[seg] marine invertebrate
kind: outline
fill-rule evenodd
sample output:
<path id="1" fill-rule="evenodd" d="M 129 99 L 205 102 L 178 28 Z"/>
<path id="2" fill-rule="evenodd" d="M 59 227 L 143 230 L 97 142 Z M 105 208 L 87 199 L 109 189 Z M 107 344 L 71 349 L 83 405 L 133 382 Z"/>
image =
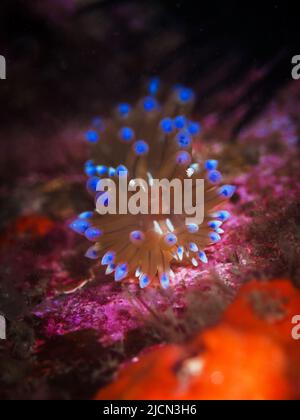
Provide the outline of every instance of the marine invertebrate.
<path id="1" fill-rule="evenodd" d="M 199 136 L 201 125 L 189 118 L 196 94 L 190 89 L 182 86 L 175 86 L 164 102 L 158 100 L 159 92 L 159 80 L 155 78 L 149 82 L 148 94 L 133 106 L 126 103 L 119 104 L 110 117 L 104 121 L 99 118 L 93 119 L 91 128 L 86 132 L 86 140 L 92 144 L 92 159 L 85 163 L 85 172 L 88 177 L 87 188 L 95 198 L 95 203 L 101 201 L 103 205 L 108 207 L 111 198 L 109 192 L 99 191 L 100 180 L 111 178 L 119 187 L 124 174 L 130 178 L 128 200 L 133 197 L 139 186 L 137 180 L 144 180 L 150 187 L 155 180 L 182 180 L 189 179 L 193 182 L 192 191 L 194 205 L 195 186 L 196 180 L 205 179 L 204 186 L 203 223 L 185 224 L 186 212 L 179 213 L 175 209 L 177 203 L 171 200 L 168 209 L 163 208 L 162 191 L 155 197 L 151 196 L 149 202 L 156 205 L 157 210 L 154 214 L 144 208 L 135 214 L 128 214 L 124 209 L 116 214 L 100 214 L 96 211 L 83 213 L 71 224 L 71 228 L 94 243 L 87 251 L 86 256 L 92 259 L 100 259 L 102 265 L 106 265 L 108 274 L 113 273 L 116 281 L 137 277 L 142 288 L 159 281 L 163 288 L 168 288 L 173 274 L 171 262 L 189 260 L 195 267 L 201 262 L 207 264 L 206 247 L 219 241 L 223 232 L 221 225 L 230 216 L 221 206 L 234 192 L 235 188 L 231 185 L 221 185 L 223 175 L 217 170 L 218 162 L 213 159 L 202 161 L 193 150 L 193 140 Z M 174 189 L 170 192 L 174 199 Z"/>

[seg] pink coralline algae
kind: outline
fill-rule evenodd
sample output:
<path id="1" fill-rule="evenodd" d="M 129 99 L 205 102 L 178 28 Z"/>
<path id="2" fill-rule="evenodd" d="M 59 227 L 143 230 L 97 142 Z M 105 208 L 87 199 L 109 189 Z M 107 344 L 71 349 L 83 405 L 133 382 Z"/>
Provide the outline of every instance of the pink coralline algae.
<path id="1" fill-rule="evenodd" d="M 99 287 L 95 285 L 79 292 L 46 301 L 35 312 L 36 316 L 48 317 L 46 332 L 48 336 L 61 335 L 80 330 L 93 328 L 100 334 L 102 343 L 104 343 L 121 340 L 128 329 L 136 328 L 139 324 L 136 319 L 134 311 L 129 300 L 119 294 L 118 290 L 114 289 L 109 285 Z"/>

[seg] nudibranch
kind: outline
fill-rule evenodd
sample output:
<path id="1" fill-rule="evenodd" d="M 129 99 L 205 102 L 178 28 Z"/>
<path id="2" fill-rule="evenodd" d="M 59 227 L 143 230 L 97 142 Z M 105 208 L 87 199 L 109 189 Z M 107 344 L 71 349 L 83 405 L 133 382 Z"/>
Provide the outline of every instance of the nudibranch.
<path id="1" fill-rule="evenodd" d="M 192 89 L 182 86 L 175 86 L 168 95 L 161 94 L 160 81 L 156 78 L 152 78 L 148 86 L 148 94 L 133 105 L 121 103 L 115 108 L 110 116 L 104 120 L 98 117 L 92 120 L 91 126 L 85 135 L 92 148 L 91 160 L 85 163 L 85 173 L 88 177 L 87 189 L 95 198 L 94 210 L 81 213 L 69 226 L 93 243 L 86 252 L 86 257 L 98 261 L 101 265 L 106 266 L 106 274 L 113 274 L 116 282 L 124 280 L 138 281 L 141 288 L 151 285 L 160 285 L 166 289 L 172 284 L 174 276 L 172 264 L 177 262 L 190 262 L 194 267 L 208 262 L 205 249 L 219 241 L 223 232 L 222 225 L 231 215 L 222 205 L 234 194 L 235 186 L 222 184 L 222 176 L 218 169 L 218 161 L 214 159 L 201 160 L 193 148 L 193 141 L 199 138 L 201 127 L 199 123 L 189 119 L 195 100 L 195 95 Z M 154 179 L 204 179 L 204 218 L 201 224 L 185 224 L 186 214 L 176 214 L 171 207 L 168 215 L 161 211 L 156 214 L 98 214 L 95 201 L 104 196 L 108 202 L 108 196 L 96 187 L 103 178 L 110 178 L 118 185 L 120 178 L 125 172 L 129 179 L 144 179 L 150 187 Z"/>

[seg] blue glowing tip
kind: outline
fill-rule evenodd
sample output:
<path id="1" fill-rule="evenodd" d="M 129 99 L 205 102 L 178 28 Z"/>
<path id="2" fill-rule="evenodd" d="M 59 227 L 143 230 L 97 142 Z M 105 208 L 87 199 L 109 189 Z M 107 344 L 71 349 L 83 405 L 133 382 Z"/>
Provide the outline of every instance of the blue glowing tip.
<path id="1" fill-rule="evenodd" d="M 101 261 L 101 264 L 104 265 L 109 265 L 113 263 L 115 258 L 115 252 L 113 251 L 109 251 L 105 253 Z"/>
<path id="2" fill-rule="evenodd" d="M 180 151 L 176 156 L 176 162 L 180 165 L 188 165 L 191 161 L 191 157 L 189 153 L 185 151 Z"/>
<path id="3" fill-rule="evenodd" d="M 177 252 L 180 259 L 181 260 L 182 260 L 184 251 L 184 249 L 181 245 L 179 248 L 178 246 Z"/>
<path id="4" fill-rule="evenodd" d="M 130 239 L 134 242 L 140 242 L 144 240 L 145 236 L 143 232 L 138 230 L 136 230 L 131 232 L 130 233 Z"/>
<path id="5" fill-rule="evenodd" d="M 121 128 L 119 135 L 121 139 L 122 140 L 126 142 L 130 142 L 134 137 L 134 130 L 129 127 L 125 127 Z"/>
<path id="6" fill-rule="evenodd" d="M 173 120 L 170 118 L 166 117 L 160 121 L 160 126 L 162 130 L 166 133 L 171 133 L 173 130 Z"/>
<path id="7" fill-rule="evenodd" d="M 172 233 L 169 233 L 165 235 L 164 239 L 167 245 L 172 246 L 176 244 L 177 242 L 177 237 L 176 235 Z"/>
<path id="8" fill-rule="evenodd" d="M 221 240 L 221 236 L 217 233 L 215 232 L 211 232 L 209 235 L 210 238 L 213 243 L 215 243 Z"/>
<path id="9" fill-rule="evenodd" d="M 96 175 L 97 171 L 95 166 L 91 164 L 90 165 L 86 165 L 85 167 L 85 171 L 84 171 L 86 175 L 88 175 L 90 177 L 94 175 Z"/>
<path id="10" fill-rule="evenodd" d="M 199 123 L 195 122 L 190 122 L 188 126 L 188 130 L 191 135 L 196 135 L 200 132 L 201 128 L 201 125 Z"/>
<path id="11" fill-rule="evenodd" d="M 143 288 L 147 287 L 150 283 L 150 279 L 148 275 L 144 274 L 140 277 L 139 283 L 141 288 Z"/>
<path id="12" fill-rule="evenodd" d="M 113 177 L 114 176 L 116 171 L 113 167 L 109 167 L 108 170 L 108 175 L 109 177 Z"/>
<path id="13" fill-rule="evenodd" d="M 89 160 L 85 162 L 85 167 L 92 166 L 94 166 L 94 161 L 93 160 Z"/>
<path id="14" fill-rule="evenodd" d="M 93 211 L 88 211 L 80 213 L 78 217 L 81 219 L 88 219 L 92 217 L 93 215 Z"/>
<path id="15" fill-rule="evenodd" d="M 148 91 L 150 95 L 156 95 L 158 91 L 160 83 L 160 82 L 159 78 L 155 77 L 151 79 L 150 80 L 148 87 Z"/>
<path id="16" fill-rule="evenodd" d="M 156 99 L 150 96 L 145 98 L 144 97 L 143 103 L 143 107 L 146 112 L 149 112 L 153 110 L 157 107 L 157 103 Z"/>
<path id="17" fill-rule="evenodd" d="M 86 257 L 90 259 L 96 259 L 98 258 L 98 254 L 97 249 L 93 246 L 91 247 L 86 251 L 85 256 Z"/>
<path id="18" fill-rule="evenodd" d="M 100 180 L 100 178 L 98 177 L 92 177 L 90 178 L 89 178 L 86 185 L 88 190 L 92 192 L 96 192 L 97 190 L 97 185 Z"/>
<path id="19" fill-rule="evenodd" d="M 183 103 L 186 103 L 192 100 L 194 96 L 194 93 L 192 89 L 183 87 L 179 89 L 178 94 L 178 100 Z"/>
<path id="20" fill-rule="evenodd" d="M 121 117 L 127 117 L 129 115 L 131 108 L 131 106 L 127 103 L 122 103 L 118 105 L 118 111 Z"/>
<path id="21" fill-rule="evenodd" d="M 218 163 L 218 161 L 217 160 L 213 160 L 211 159 L 206 161 L 204 166 L 207 171 L 208 169 L 208 171 L 217 169 Z"/>
<path id="22" fill-rule="evenodd" d="M 97 241 L 102 234 L 103 232 L 99 229 L 94 227 L 90 227 L 85 231 L 85 235 L 88 240 L 93 241 Z"/>
<path id="23" fill-rule="evenodd" d="M 219 211 L 215 213 L 214 213 L 213 217 L 217 217 L 218 218 L 222 221 L 225 221 L 229 219 L 230 218 L 230 214 L 229 212 L 225 210 L 220 210 L 222 211 Z"/>
<path id="24" fill-rule="evenodd" d="M 195 233 L 199 230 L 199 226 L 196 224 L 189 224 L 188 226 L 187 224 L 187 229 L 189 233 Z"/>
<path id="25" fill-rule="evenodd" d="M 221 173 L 217 170 L 210 170 L 207 175 L 208 180 L 212 183 L 217 183 L 221 182 L 222 178 L 222 177 Z"/>
<path id="26" fill-rule="evenodd" d="M 189 249 L 193 252 L 198 252 L 198 246 L 194 243 L 190 243 L 189 245 Z"/>
<path id="27" fill-rule="evenodd" d="M 168 289 L 170 285 L 170 282 L 169 277 L 167 273 L 162 273 L 162 275 L 160 277 L 160 281 L 161 285 L 164 289 Z"/>
<path id="28" fill-rule="evenodd" d="M 120 281 L 124 279 L 127 276 L 128 272 L 128 267 L 126 263 L 121 263 L 123 264 L 119 264 L 116 268 L 114 277 L 115 279 L 115 281 Z"/>
<path id="29" fill-rule="evenodd" d="M 134 150 L 137 155 L 144 155 L 148 153 L 149 151 L 149 145 L 143 140 L 138 140 L 138 141 L 134 143 Z"/>
<path id="30" fill-rule="evenodd" d="M 222 221 L 218 220 L 212 220 L 214 221 L 209 221 L 208 224 L 212 229 L 217 229 L 222 225 Z"/>
<path id="31" fill-rule="evenodd" d="M 92 130 L 91 130 L 86 133 L 86 137 L 87 141 L 89 141 L 91 143 L 97 143 L 100 137 L 98 133 L 96 131 Z"/>
<path id="32" fill-rule="evenodd" d="M 102 165 L 98 165 L 97 167 L 96 165 L 96 170 L 98 175 L 101 176 L 107 173 L 108 168 L 106 166 Z"/>
<path id="33" fill-rule="evenodd" d="M 223 185 L 223 186 L 219 188 L 219 195 L 223 196 L 227 198 L 228 198 L 232 197 L 236 189 L 236 187 L 231 185 Z"/>
<path id="34" fill-rule="evenodd" d="M 207 262 L 208 264 L 208 260 L 205 252 L 204 251 L 200 251 L 198 254 L 199 258 L 202 262 L 206 264 Z"/>
<path id="35" fill-rule="evenodd" d="M 181 148 L 186 148 L 190 146 L 192 139 L 189 133 L 185 130 L 181 130 L 177 135 L 176 137 L 177 143 Z"/>
<path id="36" fill-rule="evenodd" d="M 175 116 L 174 122 L 175 128 L 180 129 L 184 128 L 187 122 L 187 120 L 185 116 L 181 115 L 180 115 L 176 117 Z"/>
<path id="37" fill-rule="evenodd" d="M 79 234 L 84 234 L 86 230 L 90 227 L 90 223 L 85 219 L 77 219 L 73 221 L 69 226 L 72 230 Z"/>
<path id="38" fill-rule="evenodd" d="M 123 165 L 119 165 L 116 169 L 116 174 L 118 177 L 127 175 L 128 173 L 128 168 L 127 170 L 126 166 Z"/>

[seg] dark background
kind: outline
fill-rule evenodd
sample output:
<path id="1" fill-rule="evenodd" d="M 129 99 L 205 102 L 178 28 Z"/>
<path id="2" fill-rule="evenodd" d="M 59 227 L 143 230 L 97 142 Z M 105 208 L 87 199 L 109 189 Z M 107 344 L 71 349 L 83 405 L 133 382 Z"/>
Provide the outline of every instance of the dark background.
<path id="1" fill-rule="evenodd" d="M 251 104 L 251 108 L 240 123 L 243 124 L 263 107 L 276 92 L 277 88 L 290 78 L 291 57 L 300 51 L 299 23 L 296 2 L 279 1 L 259 2 L 222 2 L 163 1 L 29 0 L 3 0 L 1 4 L 0 31 L 0 50 L 7 59 L 8 81 L 0 86 L 2 99 L 1 116 L 2 127 L 23 123 L 34 124 L 38 121 L 47 126 L 47 111 L 61 119 L 92 111 L 96 100 L 115 101 L 131 94 L 135 95 L 139 82 L 151 74 L 158 74 L 173 82 L 178 81 L 194 86 L 201 94 L 201 105 L 205 112 L 206 98 L 221 89 L 235 86 L 250 69 L 268 68 L 263 78 L 251 84 L 247 96 L 239 99 Z M 214 81 L 210 80 L 211 71 L 221 73 Z"/>

